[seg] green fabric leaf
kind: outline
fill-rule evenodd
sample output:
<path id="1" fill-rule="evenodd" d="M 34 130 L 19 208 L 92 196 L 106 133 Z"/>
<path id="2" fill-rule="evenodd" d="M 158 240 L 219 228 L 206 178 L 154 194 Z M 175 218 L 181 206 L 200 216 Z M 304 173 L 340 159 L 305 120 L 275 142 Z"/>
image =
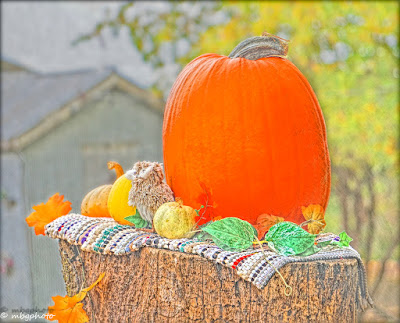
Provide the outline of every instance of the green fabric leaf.
<path id="1" fill-rule="evenodd" d="M 202 227 L 202 231 L 204 231 L 211 235 L 213 240 L 216 244 L 216 245 L 225 250 L 234 251 L 242 251 L 247 249 L 253 245 L 254 237 L 254 230 L 253 226 L 249 223 L 241 219 L 232 217 L 228 217 L 211 223 L 203 228 Z"/>
<path id="2" fill-rule="evenodd" d="M 195 211 L 198 217 L 199 215 L 200 217 L 200 211 L 203 207 L 204 209 L 204 205 L 201 205 L 199 209 L 195 209 Z"/>
<path id="3" fill-rule="evenodd" d="M 137 228 L 152 228 L 152 224 L 143 219 L 140 214 L 138 210 L 136 208 L 136 212 L 135 214 L 124 218 L 124 219 L 133 224 Z"/>
<path id="4" fill-rule="evenodd" d="M 341 247 L 349 247 L 350 245 L 350 243 L 353 239 L 344 231 L 339 234 L 339 241 L 332 241 L 332 243 Z"/>
<path id="5" fill-rule="evenodd" d="M 308 249 L 314 245 L 315 239 L 315 235 L 309 233 L 294 223 L 290 222 L 280 222 L 271 227 L 267 233 L 264 238 L 268 243 L 269 247 L 270 247 L 278 253 L 285 256 L 298 255 L 304 252 Z"/>
<path id="6" fill-rule="evenodd" d="M 320 251 L 324 248 L 330 245 L 332 245 L 332 242 L 335 240 L 329 240 L 325 241 L 319 242 L 315 245 L 315 243 L 310 247 L 303 252 L 297 255 L 297 256 L 301 256 L 304 257 L 312 255 Z"/>
<path id="7" fill-rule="evenodd" d="M 305 257 L 308 256 L 312 255 L 320 251 L 321 249 L 321 248 L 313 244 L 313 245 L 301 253 L 300 252 L 297 256 Z"/>
<path id="8" fill-rule="evenodd" d="M 327 241 L 323 241 L 318 243 L 317 245 L 319 248 L 323 248 L 329 245 L 331 245 L 333 240 L 329 240 Z"/>
<path id="9" fill-rule="evenodd" d="M 208 240 L 212 240 L 212 236 L 206 232 L 202 231 L 197 233 L 196 233 L 194 237 L 193 238 L 193 239 L 204 242 L 204 241 Z"/>
<path id="10" fill-rule="evenodd" d="M 209 222 L 208 222 L 199 227 L 199 229 L 203 231 L 201 231 L 195 234 L 195 236 L 193 238 L 200 241 L 204 241 L 208 239 L 212 240 L 212 236 L 208 233 L 202 230 L 204 228 L 213 222 L 211 221 Z M 196 209 L 195 211 L 197 211 Z"/>

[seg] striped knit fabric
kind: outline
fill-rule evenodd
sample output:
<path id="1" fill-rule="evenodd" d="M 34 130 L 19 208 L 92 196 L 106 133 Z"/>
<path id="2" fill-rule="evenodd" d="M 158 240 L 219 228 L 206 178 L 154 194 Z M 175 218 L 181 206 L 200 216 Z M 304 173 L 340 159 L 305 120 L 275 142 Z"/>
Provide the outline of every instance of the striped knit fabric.
<path id="1" fill-rule="evenodd" d="M 250 249 L 240 252 L 227 251 L 220 248 L 211 241 L 199 241 L 195 239 L 165 239 L 154 233 L 144 232 L 131 226 L 121 225 L 110 218 L 98 218 L 88 217 L 78 214 L 69 214 L 56 219 L 45 227 L 45 235 L 55 239 L 63 239 L 74 245 L 80 245 L 82 250 L 104 254 L 127 255 L 143 247 L 161 248 L 185 253 L 196 254 L 209 260 L 234 269 L 241 278 L 250 282 L 260 289 L 264 288 L 275 273 L 274 267 L 278 270 L 286 264 L 296 262 L 310 262 L 318 260 L 330 260 L 355 258 L 358 262 L 359 281 L 357 297 L 357 303 L 360 309 L 364 310 L 373 304 L 367 290 L 365 268 L 357 251 L 350 247 L 342 248 L 331 246 L 326 247 L 319 252 L 308 257 L 290 256 L 282 256 L 268 249 L 263 252 L 259 249 Z M 325 234 L 320 239 L 335 238 L 333 234 Z"/>

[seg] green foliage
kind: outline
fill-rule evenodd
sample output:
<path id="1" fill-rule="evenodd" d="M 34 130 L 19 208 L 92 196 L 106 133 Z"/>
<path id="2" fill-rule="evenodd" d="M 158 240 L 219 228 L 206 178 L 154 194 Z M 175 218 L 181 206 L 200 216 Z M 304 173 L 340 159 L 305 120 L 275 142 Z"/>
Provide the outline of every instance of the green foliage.
<path id="1" fill-rule="evenodd" d="M 297 256 L 302 257 L 306 257 L 314 254 L 318 252 L 322 249 L 322 246 L 318 246 L 313 244 L 304 251 L 298 254 L 297 255 Z"/>
<path id="2" fill-rule="evenodd" d="M 151 228 L 152 226 L 152 224 L 142 218 L 138 210 L 136 208 L 136 213 L 133 215 L 124 218 L 126 220 L 131 223 L 134 224 L 135 228 Z"/>
<path id="3" fill-rule="evenodd" d="M 211 221 L 209 222 L 208 222 L 199 227 L 200 232 L 196 233 L 194 237 L 194 239 L 201 241 L 210 240 L 212 240 L 212 236 L 210 234 L 203 230 L 205 227 L 212 223 Z M 194 210 L 197 212 L 198 214 L 198 210 Z"/>
<path id="4" fill-rule="evenodd" d="M 223 249 L 227 250 L 238 251 L 242 251 L 247 249 L 253 245 L 255 234 L 255 230 L 253 226 L 246 221 L 236 218 L 232 217 L 228 217 L 214 222 L 210 222 L 207 226 L 203 227 L 202 230 L 207 233 L 211 236 L 216 245 Z"/>
<path id="5" fill-rule="evenodd" d="M 200 217 L 200 212 L 202 208 L 203 210 L 204 206 L 205 205 L 201 205 L 200 208 L 201 209 L 195 209 L 195 211 L 198 217 L 199 215 Z"/>
<path id="6" fill-rule="evenodd" d="M 314 250 L 309 249 L 313 247 L 315 240 L 315 235 L 309 233 L 294 223 L 290 222 L 281 222 L 272 226 L 269 230 L 265 236 L 265 240 L 268 242 L 268 246 L 279 254 L 287 256 L 300 255 L 298 254 L 308 255 L 314 253 Z M 308 253 L 309 250 L 311 253 Z"/>
<path id="7" fill-rule="evenodd" d="M 350 236 L 349 238 L 348 234 L 344 231 L 339 234 L 339 241 L 332 241 L 332 243 L 337 245 L 341 247 L 348 247 L 350 246 L 350 242 L 353 240 Z"/>
<path id="8" fill-rule="evenodd" d="M 149 4 L 138 2 L 129 2 L 121 6 L 116 16 L 101 22 L 96 25 L 92 31 L 81 36 L 74 41 L 74 45 L 101 35 L 105 29 L 111 29 L 116 36 L 123 29 L 128 29 L 132 44 L 139 52 L 144 62 L 150 64 L 159 76 L 152 88 L 152 92 L 159 96 L 168 93 L 175 79 L 165 72 L 164 67 L 175 66 L 176 74 L 187 62 L 188 54 L 193 45 L 199 41 L 201 35 L 215 23 L 215 19 L 222 21 L 227 19 L 216 16 L 221 9 L 222 4 L 218 2 L 204 2 L 166 1 L 161 4 Z"/>

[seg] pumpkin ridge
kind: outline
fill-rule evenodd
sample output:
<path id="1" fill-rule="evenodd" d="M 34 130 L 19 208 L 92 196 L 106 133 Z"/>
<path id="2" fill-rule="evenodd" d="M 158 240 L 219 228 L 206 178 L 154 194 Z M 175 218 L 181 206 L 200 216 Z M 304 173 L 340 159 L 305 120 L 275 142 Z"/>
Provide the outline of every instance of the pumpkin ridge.
<path id="1" fill-rule="evenodd" d="M 100 189 L 102 186 L 103 185 L 99 186 L 92 190 L 92 194 L 90 194 L 90 196 L 88 200 L 88 206 L 96 204 L 96 202 L 95 204 L 97 196 L 99 193 Z M 90 207 L 89 208 L 90 210 Z"/>
<path id="2" fill-rule="evenodd" d="M 246 60 L 239 58 L 240 74 L 241 75 L 245 75 L 246 73 L 245 69 L 248 69 L 250 64 L 247 63 L 250 63 Z M 245 163 L 248 165 L 244 168 L 245 170 L 245 174 L 244 174 L 246 179 L 251 178 L 249 175 L 250 175 L 252 161 L 250 160 L 248 156 L 244 156 L 245 160 Z M 243 122 L 245 125 L 249 124 L 249 119 L 248 114 L 249 116 L 249 111 L 246 111 L 246 109 L 240 109 Z M 241 94 L 241 98 L 240 102 L 242 102 L 246 103 L 246 99 L 245 95 L 248 95 L 244 91 L 240 91 L 240 89 L 238 89 L 240 94 Z M 252 194 L 251 190 L 247 189 L 245 192 L 246 198 L 247 201 L 251 200 Z M 242 140 L 240 141 L 241 147 L 241 151 L 245 151 L 245 142 L 246 141 Z M 249 204 L 249 208 L 253 208 L 254 206 Z M 254 94 L 251 96 L 254 101 Z M 254 186 L 250 185 L 250 187 L 254 189 Z M 243 79 L 242 77 L 242 83 L 245 83 Z M 239 87 L 242 87 L 241 83 Z"/>
<path id="3" fill-rule="evenodd" d="M 327 173 L 327 185 L 324 185 L 325 189 L 324 200 L 321 206 L 323 207 L 324 211 L 326 210 L 329 200 L 330 191 L 331 187 L 331 174 L 330 172 L 331 166 L 328 147 L 327 142 L 326 125 L 323 117 L 321 108 L 314 92 L 311 86 L 305 78 L 301 72 L 296 74 L 300 79 L 309 93 L 314 102 L 314 106 L 318 117 L 317 119 L 319 123 L 319 131 L 322 132 L 322 137 L 324 144 L 325 151 L 324 160 L 329 170 Z M 290 65 L 293 70 L 294 68 L 298 70 L 296 66 Z"/>
<path id="4" fill-rule="evenodd" d="M 328 148 L 326 138 L 327 140 L 326 125 L 326 124 L 323 117 L 322 110 L 314 92 L 311 86 L 305 77 L 301 72 L 294 64 L 289 61 L 290 64 L 287 65 L 293 70 L 298 72 L 296 74 L 301 81 L 304 85 L 311 97 L 314 102 L 314 106 L 319 107 L 319 109 L 316 109 L 319 118 L 318 119 L 320 123 L 320 129 L 323 135 L 323 139 L 325 139 L 325 144 L 326 148 Z"/>
<path id="5" fill-rule="evenodd" d="M 284 82 L 282 85 L 282 81 L 286 79 L 286 82 L 288 82 L 287 76 L 282 69 L 282 61 L 274 58 L 268 58 L 268 62 L 270 66 L 270 69 L 274 71 L 274 82 L 281 85 L 273 90 L 278 91 L 272 94 L 277 97 L 283 97 L 286 95 L 283 95 L 286 91 L 288 87 Z M 300 176 L 300 179 L 296 178 L 296 183 L 297 187 L 295 190 L 295 194 L 290 196 L 292 201 L 295 200 L 296 201 L 295 205 L 299 200 L 299 191 L 302 191 L 303 185 L 303 177 L 301 172 L 299 171 L 300 167 L 298 162 L 291 163 L 293 164 L 295 170 L 293 172 L 298 176 Z M 298 157 L 297 145 L 298 139 L 292 137 L 292 140 L 296 140 L 296 144 L 290 147 L 290 152 L 291 158 L 296 162 Z M 293 118 L 285 118 L 286 127 L 293 129 L 294 124 Z M 285 103 L 284 107 L 286 115 L 292 115 L 291 110 L 289 110 L 289 104 Z M 295 213 L 292 209 L 290 214 L 279 214 L 282 216 L 287 217 L 292 215 Z M 294 184 L 292 181 L 288 189 L 290 191 Z M 272 113 L 276 114 L 276 109 L 274 108 Z M 277 192 L 277 194 L 284 194 L 284 192 Z M 267 58 L 263 59 L 265 65 Z M 274 145 L 274 147 L 277 143 L 277 139 Z M 275 137 L 277 135 L 271 134 Z M 276 118 L 275 116 L 272 118 Z"/>
<path id="6" fill-rule="evenodd" d="M 260 80 L 264 79 L 263 78 L 263 74 L 261 70 L 261 64 L 266 65 L 271 63 L 269 62 L 265 59 L 266 60 L 261 60 L 257 62 L 256 67 L 257 73 L 259 77 Z M 266 170 L 267 177 L 271 182 L 272 180 L 272 185 L 274 192 L 276 187 L 275 183 L 275 179 L 269 167 L 267 167 L 267 172 Z M 265 119 L 268 124 L 268 129 L 271 129 L 270 122 L 271 124 L 271 116 L 265 111 L 263 115 L 264 121 Z M 262 102 L 266 102 L 265 96 L 265 91 L 261 89 L 260 90 L 259 90 L 261 94 L 262 100 Z M 271 136 L 267 135 L 265 139 L 268 143 L 267 146 L 271 148 Z M 268 165 L 271 165 L 272 163 L 270 154 L 266 154 L 266 158 L 268 162 Z M 259 214 L 265 213 L 266 210 L 264 210 Z M 270 108 L 268 107 L 270 106 L 266 107 L 264 108 Z M 260 62 L 260 64 L 257 63 Z"/>
<path id="7" fill-rule="evenodd" d="M 82 206 L 81 211 L 83 213 L 88 211 L 88 207 L 90 198 L 93 194 L 93 190 L 91 190 L 84 198 L 82 202 Z"/>
<path id="8" fill-rule="evenodd" d="M 175 91 L 176 88 L 180 88 L 187 80 L 191 75 L 189 72 L 189 70 L 184 68 L 174 84 L 171 89 L 170 94 L 170 95 L 167 100 L 166 105 L 167 107 L 169 102 L 175 102 L 176 96 L 177 98 L 178 91 Z M 179 111 L 171 111 L 171 109 L 165 109 L 164 112 L 164 119 L 167 118 L 175 118 Z M 164 124 L 163 127 L 163 133 L 167 130 Z M 171 96 L 172 93 L 172 98 Z"/>
<path id="9" fill-rule="evenodd" d="M 213 57 L 212 66 L 208 65 L 207 66 L 201 65 L 197 68 L 195 73 L 191 75 L 190 83 L 191 83 L 185 98 L 184 106 L 190 106 L 190 102 L 193 97 L 192 95 L 194 86 L 196 83 L 197 78 L 200 73 L 203 74 L 203 70 L 207 70 L 207 84 L 209 78 L 211 74 L 212 68 L 216 66 L 216 62 Z M 191 168 L 196 168 L 192 160 L 188 162 L 186 154 L 184 152 L 191 149 L 191 143 L 187 140 L 183 145 L 182 156 L 181 156 L 183 164 L 191 164 Z M 188 172 L 192 170 L 187 166 L 184 170 L 184 175 L 187 183 L 190 179 Z M 182 138 L 186 138 L 186 132 L 188 129 L 187 127 L 183 127 L 182 131 Z M 202 100 L 199 110 L 203 110 L 203 102 Z M 194 124 L 195 127 L 200 127 L 202 125 Z M 195 119 L 196 119 L 196 116 L 191 116 Z M 190 205 L 188 206 L 195 207 L 194 205 Z M 193 183 L 193 185 L 197 185 L 197 183 Z M 206 153 L 208 152 L 203 152 Z M 210 69 L 211 68 L 211 72 Z"/>
<path id="10" fill-rule="evenodd" d="M 287 64 L 291 69 L 299 72 L 295 73 L 297 77 L 300 81 L 303 87 L 309 95 L 313 103 L 312 107 L 313 111 L 312 111 L 318 124 L 318 134 L 325 133 L 325 128 L 322 115 L 321 108 L 313 90 L 311 86 L 297 67 L 294 69 L 295 66 L 292 64 Z M 321 205 L 325 210 L 328 202 L 330 182 L 329 185 L 323 185 L 325 191 L 321 194 L 322 198 Z M 327 158 L 329 160 L 329 155 L 327 146 L 325 145 L 323 149 L 325 158 L 324 160 L 325 164 L 327 164 L 329 169 L 330 169 L 329 161 L 327 163 Z M 327 139 L 322 136 L 320 141 L 326 143 Z M 299 213 L 303 219 L 302 211 L 299 208 Z M 302 158 L 301 154 L 298 154 L 299 158 Z M 316 203 L 310 200 L 309 203 Z M 308 180 L 305 177 L 304 180 Z"/>
<path id="11" fill-rule="evenodd" d="M 110 185 L 104 185 L 99 195 L 99 201 L 100 199 L 99 205 L 103 208 L 108 211 L 107 208 L 108 196 L 112 186 Z"/>
<path id="12" fill-rule="evenodd" d="M 212 77 L 217 66 L 219 66 L 218 62 L 221 62 L 220 57 L 216 58 L 212 57 L 213 61 L 211 65 L 210 63 L 205 69 L 206 76 L 203 82 L 205 90 L 204 92 L 207 93 L 208 89 L 209 89 L 211 77 Z M 195 125 L 199 127 L 203 128 L 200 130 L 204 137 L 202 144 L 205 142 L 209 142 L 208 138 L 212 135 L 207 129 L 207 123 L 203 123 L 200 125 Z M 205 100 L 202 100 L 198 110 L 198 115 L 195 116 L 196 120 L 198 120 L 198 117 L 204 109 Z M 204 182 L 204 178 L 199 178 L 199 174 L 197 172 L 196 177 L 197 182 L 192 184 L 197 186 L 201 186 L 199 182 Z M 206 181 L 205 182 L 206 188 L 211 184 Z M 192 196 L 194 201 L 198 199 L 198 196 Z M 192 205 L 191 206 L 189 202 L 188 205 L 194 208 L 198 205 Z M 206 151 L 203 153 L 209 154 L 213 152 Z M 204 71 L 200 67 L 197 72 Z M 186 176 L 190 168 L 186 168 Z M 202 215 L 208 218 L 206 219 L 209 220 L 211 219 L 207 217 L 208 214 Z M 190 91 L 190 97 L 192 94 L 192 87 Z M 216 129 L 217 132 L 221 129 Z M 193 167 L 197 167 L 194 164 Z M 196 72 L 196 76 L 198 75 Z M 193 79 L 196 80 L 197 78 Z M 201 165 L 198 166 L 201 167 Z"/>
<path id="13" fill-rule="evenodd" d="M 234 60 L 223 56 L 219 58 L 218 78 L 214 82 L 222 85 L 222 91 L 218 95 L 223 98 L 227 97 L 230 93 L 226 94 L 228 88 L 235 86 L 235 92 L 239 94 L 238 102 L 240 102 L 241 98 L 244 98 L 247 93 L 242 89 L 241 82 L 235 82 L 237 77 L 243 82 L 241 76 L 243 73 L 243 66 L 247 61 L 241 58 Z M 230 112 L 230 108 L 224 107 L 222 109 L 218 105 L 216 113 L 217 112 L 221 111 L 221 115 L 220 119 L 221 123 L 221 129 L 215 129 L 217 133 L 226 130 L 226 135 L 222 136 L 223 140 L 222 147 L 229 147 L 230 145 L 231 137 L 227 135 L 229 129 L 232 125 L 229 119 Z M 209 209 L 208 216 L 215 217 L 221 215 L 217 206 Z M 228 160 L 228 154 L 232 152 L 224 149 L 218 154 L 224 153 L 223 160 Z M 233 163 L 228 163 L 220 166 L 223 168 L 229 169 L 237 161 L 233 161 Z M 208 74 L 207 82 L 208 82 L 207 86 L 209 87 L 209 79 L 215 75 L 212 72 L 214 69 Z M 205 130 L 211 139 L 206 142 L 212 142 L 213 140 L 214 134 Z M 243 141 L 238 141 L 242 146 L 240 147 L 236 147 L 237 150 L 243 150 Z M 241 115 L 246 112 L 244 108 L 239 111 Z M 205 182 L 205 183 L 208 188 L 212 185 Z M 235 70 L 231 71 L 233 65 Z M 204 177 L 200 180 L 204 182 Z M 240 183 L 235 183 L 236 187 Z M 239 216 L 241 214 L 235 214 L 235 216 Z M 218 167 L 217 166 L 214 162 L 214 167 Z M 233 76 L 235 80 L 232 80 Z M 226 125 L 227 121 L 229 125 Z"/>
<path id="14" fill-rule="evenodd" d="M 214 71 L 227 59 L 222 56 L 217 57 L 212 57 L 212 62 L 206 66 L 203 65 L 198 68 L 192 77 L 191 82 L 192 83 L 188 91 L 187 100 L 185 103 L 185 106 L 189 106 L 192 97 L 193 91 L 193 86 L 197 79 L 197 77 L 200 73 L 202 74 L 206 73 L 207 76 L 204 79 L 203 83 L 205 88 L 204 92 L 206 93 L 210 85 L 210 78 L 214 75 Z M 207 129 L 200 130 L 204 136 L 211 136 L 214 134 L 207 131 Z M 185 167 L 185 175 L 186 179 L 191 179 L 187 172 L 192 171 L 190 167 Z M 204 106 L 205 100 L 202 100 L 200 105 L 197 111 L 202 111 Z M 192 148 L 190 142 L 186 142 L 188 146 L 184 147 L 183 151 L 185 151 Z M 183 154 L 182 158 L 183 164 L 187 163 L 187 159 L 186 154 Z M 200 125 L 196 124 L 195 127 L 201 127 L 207 123 Z M 199 178 L 197 183 L 192 185 L 199 185 L 200 180 Z M 195 205 L 186 204 L 192 207 L 198 207 Z M 185 133 L 183 133 L 181 138 L 185 138 Z M 192 168 L 195 168 L 195 164 L 191 164 Z M 192 199 L 193 200 L 197 199 L 197 197 L 193 196 Z M 205 155 L 210 152 L 204 151 Z M 194 115 L 193 118 L 198 119 Z M 193 163 L 192 159 L 189 163 Z M 204 141 L 209 142 L 207 139 Z M 200 156 L 198 156 L 200 161 Z M 183 130 L 186 131 L 186 128 Z M 208 185 L 207 183 L 204 184 Z"/>
<path id="15" fill-rule="evenodd" d="M 95 192 L 97 193 L 95 194 L 93 194 L 90 199 L 91 205 L 96 205 L 101 206 L 101 200 L 103 193 L 104 195 L 104 190 L 106 186 L 107 185 L 102 185 L 98 187 Z"/>
<path id="16" fill-rule="evenodd" d="M 327 185 L 323 185 L 325 189 L 324 200 L 321 206 L 322 206 L 325 212 L 328 204 L 331 187 L 331 165 L 328 147 L 327 140 L 326 128 L 326 124 L 323 117 L 322 110 L 320 106 L 316 96 L 311 86 L 299 69 L 295 65 L 291 63 L 292 64 L 287 65 L 294 70 L 299 72 L 296 74 L 308 92 L 312 99 L 314 103 L 314 111 L 317 113 L 318 117 L 317 119 L 319 123 L 319 131 L 322 132 L 322 141 L 324 144 L 324 148 L 325 152 L 324 159 L 329 171 L 327 173 Z"/>
<path id="17" fill-rule="evenodd" d="M 305 184 L 308 179 L 304 173 L 303 168 L 299 166 L 299 163 L 294 163 L 295 167 L 295 173 L 299 176 L 298 180 L 296 184 L 297 185 L 295 198 L 296 202 L 295 204 L 298 205 L 301 203 L 302 197 L 302 193 L 304 190 Z M 275 64 L 271 64 L 276 73 L 278 80 L 277 78 L 276 82 L 285 84 L 282 80 L 284 81 L 286 76 L 283 75 L 282 70 L 281 72 Z M 293 147 L 293 159 L 297 161 L 304 158 L 299 150 L 299 144 L 295 144 Z M 296 128 L 296 120 L 293 118 L 288 118 L 288 120 L 292 129 Z M 286 105 L 286 113 L 292 116 L 293 109 L 296 109 L 296 107 L 292 105 L 290 110 L 287 108 L 291 105 Z M 291 216 L 298 217 L 301 213 L 299 208 L 295 209 L 297 210 L 292 210 Z M 285 60 L 285 63 L 290 62 L 282 57 L 281 59 Z M 281 65 L 282 61 L 277 64 Z M 285 90 L 281 92 L 286 92 Z"/>
<path id="18" fill-rule="evenodd" d="M 176 123 L 179 117 L 178 115 L 182 113 L 181 109 L 176 109 L 169 108 L 173 101 L 176 108 L 177 104 L 175 103 L 177 100 L 177 96 L 181 92 L 177 90 L 190 79 L 191 80 L 192 75 L 189 69 L 185 67 L 181 73 L 178 77 L 171 90 L 164 111 L 164 120 L 172 120 L 169 124 L 163 121 L 163 128 L 162 132 L 163 142 L 163 157 L 164 161 L 167 158 L 166 153 L 167 152 L 165 138 L 171 131 L 171 126 L 169 125 Z M 167 168 L 164 168 L 166 181 L 174 192 L 171 176 L 169 176 Z M 201 56 L 194 60 L 200 61 Z M 198 65 L 201 63 L 199 62 L 196 64 Z M 181 101 L 181 99 L 178 100 Z"/>

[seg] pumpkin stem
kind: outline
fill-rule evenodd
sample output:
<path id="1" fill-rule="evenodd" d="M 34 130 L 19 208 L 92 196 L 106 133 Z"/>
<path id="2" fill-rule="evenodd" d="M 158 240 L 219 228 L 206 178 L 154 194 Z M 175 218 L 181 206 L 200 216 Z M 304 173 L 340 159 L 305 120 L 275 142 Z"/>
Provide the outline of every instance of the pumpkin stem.
<path id="1" fill-rule="evenodd" d="M 109 170 L 114 169 L 115 169 L 116 173 L 116 177 L 117 179 L 124 174 L 124 172 L 122 166 L 118 163 L 113 161 L 109 161 L 107 164 Z"/>
<path id="2" fill-rule="evenodd" d="M 251 60 L 256 60 L 261 58 L 270 57 L 286 57 L 288 50 L 288 46 L 289 40 L 284 39 L 274 35 L 264 32 L 261 36 L 257 36 L 249 38 L 243 41 L 236 46 L 229 55 L 228 57 L 233 58 L 243 58 Z"/>

